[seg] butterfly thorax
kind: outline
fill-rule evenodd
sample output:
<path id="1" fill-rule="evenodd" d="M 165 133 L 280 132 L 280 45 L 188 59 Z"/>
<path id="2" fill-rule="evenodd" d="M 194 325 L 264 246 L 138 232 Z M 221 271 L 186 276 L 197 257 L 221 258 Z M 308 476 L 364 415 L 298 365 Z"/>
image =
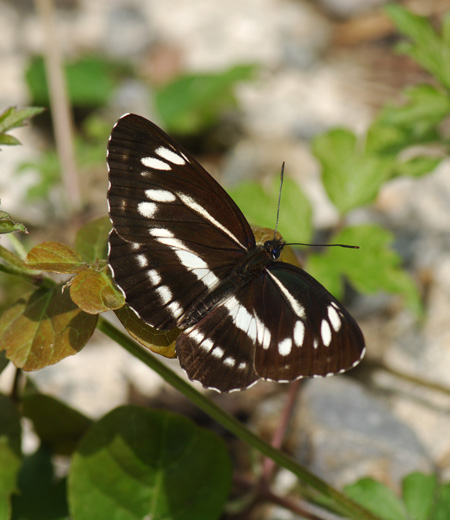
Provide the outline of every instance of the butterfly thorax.
<path id="1" fill-rule="evenodd" d="M 237 290 L 245 285 L 262 272 L 264 268 L 272 264 L 280 256 L 284 243 L 282 240 L 276 239 L 277 240 L 268 241 L 263 245 L 259 245 L 249 250 L 241 262 L 237 264 L 227 277 L 222 280 L 218 285 L 205 295 L 203 299 L 196 301 L 196 306 L 185 314 L 180 321 L 178 326 L 183 329 L 188 327 L 196 323 L 221 302 L 229 296 L 233 295 Z"/>

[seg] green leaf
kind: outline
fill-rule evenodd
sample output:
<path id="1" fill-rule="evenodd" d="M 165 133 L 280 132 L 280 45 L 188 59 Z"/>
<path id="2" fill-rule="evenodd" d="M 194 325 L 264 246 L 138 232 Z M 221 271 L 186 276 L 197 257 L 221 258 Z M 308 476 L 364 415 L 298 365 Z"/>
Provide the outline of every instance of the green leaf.
<path id="1" fill-rule="evenodd" d="M 57 479 L 55 476 L 50 453 L 46 447 L 41 446 L 36 452 L 25 459 L 19 474 L 19 494 L 13 497 L 13 520 L 67 520 L 68 516 L 68 510 L 66 498 L 66 481 L 63 479 Z"/>
<path id="2" fill-rule="evenodd" d="M 368 204 L 375 199 L 381 186 L 392 175 L 393 158 L 380 156 L 374 153 L 366 152 L 364 144 L 358 141 L 356 135 L 345 129 L 334 129 L 315 138 L 313 145 L 313 153 L 320 162 L 322 170 L 322 178 L 324 186 L 330 199 L 343 216 L 352 209 Z"/>
<path id="3" fill-rule="evenodd" d="M 180 134 L 193 134 L 215 123 L 225 110 L 236 105 L 233 89 L 238 82 L 252 79 L 256 69 L 254 65 L 238 65 L 219 73 L 189 74 L 178 78 L 163 88 L 155 94 L 155 106 L 162 121 L 169 132 Z"/>
<path id="4" fill-rule="evenodd" d="M 23 109 L 18 109 L 15 107 L 10 107 L 3 112 L 0 116 L 0 133 L 3 133 L 14 128 L 24 126 L 29 119 L 43 112 L 46 109 L 42 107 L 30 107 Z"/>
<path id="5" fill-rule="evenodd" d="M 307 242 L 311 239 L 312 231 L 312 211 L 310 203 L 295 181 L 285 177 L 282 193 L 278 229 L 287 242 Z M 270 188 L 266 190 L 261 183 L 250 181 L 244 182 L 229 190 L 231 196 L 250 222 L 259 226 L 274 230 L 275 226 L 280 182 L 277 178 L 272 181 Z"/>
<path id="6" fill-rule="evenodd" d="M 32 421 L 35 431 L 43 443 L 50 449 L 52 453 L 67 455 L 72 453 L 80 440 L 92 423 L 92 421 L 82 414 L 64 403 L 52 397 L 32 391 L 24 394 L 21 400 L 23 411 L 23 415 Z"/>
<path id="7" fill-rule="evenodd" d="M 123 293 L 115 287 L 110 278 L 105 272 L 100 272 L 90 269 L 76 275 L 71 282 L 70 287 L 70 292 L 71 298 L 81 310 L 90 314 L 98 314 L 104 312 L 121 308 L 125 303 L 125 299 Z"/>
<path id="8" fill-rule="evenodd" d="M 111 520 L 141 520 L 146 517 L 155 520 L 214 520 L 219 518 L 230 489 L 231 479 L 231 467 L 225 444 L 216 434 L 200 428 L 186 418 L 163 411 L 152 411 L 134 406 L 122 406 L 104 417 L 87 432 L 74 455 L 69 476 L 69 503 L 73 520 Z"/>
<path id="9" fill-rule="evenodd" d="M 404 105 L 385 106 L 367 132 L 366 147 L 367 152 L 396 155 L 405 149 L 417 145 L 440 140 L 438 125 L 450 114 L 450 96 L 430 85 L 420 85 L 404 90 L 407 101 Z"/>
<path id="10" fill-rule="evenodd" d="M 25 233 L 29 233 L 24 225 L 20 223 L 16 223 L 7 212 L 0 211 L 0 234 L 10 233 L 15 231 L 19 231 Z"/>
<path id="11" fill-rule="evenodd" d="M 102 217 L 89 222 L 80 228 L 76 234 L 75 247 L 85 262 L 92 263 L 98 260 L 106 259 L 107 255 L 107 241 L 109 233 L 111 229 L 111 223 L 108 217 Z"/>
<path id="12" fill-rule="evenodd" d="M 441 35 L 436 32 L 429 20 L 419 15 L 412 13 L 403 7 L 397 4 L 391 3 L 386 6 L 385 10 L 400 32 L 411 40 L 398 45 L 398 50 L 408 55 L 412 58 L 430 73 L 448 89 L 450 88 L 450 74 L 448 66 L 450 58 L 450 46 L 448 25 L 449 25 L 448 19 L 445 19 L 443 25 L 443 31 Z"/>
<path id="13" fill-rule="evenodd" d="M 68 356 L 75 354 L 82 349 L 94 332 L 97 321 L 97 316 L 90 315 L 81 311 L 70 298 L 69 291 L 62 291 L 62 286 L 58 285 L 51 288 L 41 288 L 22 297 L 0 317 L 0 350 L 5 350 L 7 356 L 16 366 L 25 370 L 36 370 L 56 363 Z"/>
<path id="14" fill-rule="evenodd" d="M 431 520 L 448 520 L 450 517 L 450 483 L 445 483 L 440 487 L 439 491 L 439 495 Z"/>
<path id="15" fill-rule="evenodd" d="M 100 57 L 86 56 L 65 65 L 64 68 L 70 104 L 74 106 L 90 107 L 94 108 L 104 106 L 114 91 L 119 79 L 116 74 L 125 68 L 119 64 L 109 62 Z M 34 104 L 49 106 L 49 96 L 44 61 L 42 57 L 34 57 L 31 62 L 26 72 L 26 79 Z"/>
<path id="16" fill-rule="evenodd" d="M 11 495 L 16 489 L 16 481 L 21 463 L 21 433 L 20 416 L 18 412 L 17 407 L 8 397 L 0 394 L 0 519 L 5 520 L 11 518 Z"/>
<path id="17" fill-rule="evenodd" d="M 402 484 L 404 501 L 411 520 L 429 520 L 434 507 L 437 490 L 437 478 L 433 475 L 426 475 L 418 473 L 412 473 L 405 477 Z"/>
<path id="18" fill-rule="evenodd" d="M 23 277 L 35 276 L 37 274 L 32 270 L 27 268 L 23 260 L 13 252 L 7 249 L 0 245 L 0 270 L 1 270 L 10 274 Z"/>
<path id="19" fill-rule="evenodd" d="M 127 305 L 115 311 L 116 315 L 129 334 L 139 343 L 153 352 L 168 358 L 172 358 L 176 357 L 175 348 L 175 342 L 181 331 L 176 328 L 169 331 L 164 331 L 153 328 L 140 319 Z"/>
<path id="20" fill-rule="evenodd" d="M 441 162 L 443 158 L 430 157 L 424 156 L 420 156 L 418 157 L 414 157 L 405 161 L 401 162 L 397 162 L 394 168 L 393 176 L 401 176 L 420 177 L 429 173 L 433 171 Z"/>
<path id="21" fill-rule="evenodd" d="M 389 488 L 382 484 L 370 478 L 364 478 L 351 485 L 345 486 L 344 490 L 347 495 L 355 501 L 384 520 L 406 520 L 405 511 L 403 504 Z"/>
<path id="22" fill-rule="evenodd" d="M 69 246 L 65 244 L 53 241 L 48 241 L 40 244 L 31 249 L 28 254 L 26 260 L 26 266 L 31 269 L 60 273 L 75 273 L 83 271 L 87 269 L 86 265 L 83 261 L 79 253 Z"/>
<path id="23" fill-rule="evenodd" d="M 27 120 L 45 110 L 45 108 L 31 107 L 19 110 L 15 107 L 10 107 L 0 114 L 0 145 L 17 145 L 21 143 L 17 138 L 6 133 L 8 131 L 15 128 L 23 126 L 26 124 Z"/>
<path id="24" fill-rule="evenodd" d="M 398 126 L 407 128 L 420 123 L 423 127 L 421 133 L 425 133 L 429 127 L 433 127 L 440 123 L 450 112 L 450 98 L 448 94 L 430 85 L 422 84 L 405 89 L 403 93 L 408 102 L 399 106 L 388 106 L 383 109 L 377 119 L 384 125 Z"/>
<path id="25" fill-rule="evenodd" d="M 7 145 L 9 146 L 20 145 L 21 143 L 17 138 L 11 135 L 7 134 L 0 134 L 0 145 Z"/>
<path id="26" fill-rule="evenodd" d="M 359 292 L 366 293 L 373 293 L 380 290 L 384 290 L 389 293 L 404 295 L 407 304 L 415 313 L 420 314 L 422 308 L 417 287 L 409 276 L 401 267 L 401 259 L 397 253 L 388 246 L 393 240 L 392 234 L 376 225 L 363 225 L 346 228 L 331 238 L 330 243 L 341 243 L 360 246 L 360 250 L 356 251 L 342 248 L 329 248 L 323 255 L 313 254 L 308 258 L 307 270 L 310 274 L 321 281 L 336 297 L 341 298 L 343 294 L 342 277 L 346 277 Z"/>

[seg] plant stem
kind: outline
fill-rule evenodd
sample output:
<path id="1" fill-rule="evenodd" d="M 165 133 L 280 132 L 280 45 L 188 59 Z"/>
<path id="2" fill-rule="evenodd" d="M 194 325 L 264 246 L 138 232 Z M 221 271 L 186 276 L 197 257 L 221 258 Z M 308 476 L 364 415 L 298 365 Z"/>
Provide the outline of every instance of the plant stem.
<path id="1" fill-rule="evenodd" d="M 109 322 L 100 316 L 97 327 L 101 331 L 119 344 L 129 352 L 156 372 L 167 382 L 188 398 L 197 406 L 229 431 L 264 455 L 274 460 L 276 464 L 292 472 L 304 483 L 310 486 L 319 493 L 327 500 L 327 504 L 338 512 L 350 518 L 357 520 L 380 520 L 379 518 L 362 507 L 343 494 L 339 492 L 322 480 L 308 471 L 289 456 L 273 447 L 248 429 L 235 418 L 224 411 L 207 397 L 199 392 L 190 384 L 176 374 L 147 350 L 140 346 L 127 335 Z"/>

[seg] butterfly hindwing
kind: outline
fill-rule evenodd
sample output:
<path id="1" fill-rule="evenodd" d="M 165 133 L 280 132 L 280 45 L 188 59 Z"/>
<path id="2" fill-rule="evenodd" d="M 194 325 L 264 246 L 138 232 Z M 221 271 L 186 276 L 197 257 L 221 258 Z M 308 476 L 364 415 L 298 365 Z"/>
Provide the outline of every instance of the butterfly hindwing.
<path id="1" fill-rule="evenodd" d="M 361 331 L 350 315 L 328 291 L 302 269 L 280 262 L 276 262 L 261 272 L 259 276 L 222 302 L 194 326 L 179 336 L 177 343 L 177 353 L 181 365 L 191 378 L 210 388 L 227 391 L 231 381 L 234 389 L 247 388 L 258 378 L 287 382 L 304 377 L 325 376 L 345 371 L 358 363 L 364 352 L 362 347 L 364 343 Z"/>
<path id="2" fill-rule="evenodd" d="M 345 371 L 358 363 L 364 353 L 364 340 L 361 332 L 355 321 L 340 303 L 318 282 L 302 269 L 287 263 L 276 262 L 264 270 L 264 281 L 258 285 L 259 293 L 256 299 L 263 304 L 257 304 L 255 309 L 260 318 L 272 332 L 272 340 L 270 345 L 259 345 L 255 352 L 255 369 L 259 376 L 265 379 L 290 381 L 301 377 L 324 376 Z"/>

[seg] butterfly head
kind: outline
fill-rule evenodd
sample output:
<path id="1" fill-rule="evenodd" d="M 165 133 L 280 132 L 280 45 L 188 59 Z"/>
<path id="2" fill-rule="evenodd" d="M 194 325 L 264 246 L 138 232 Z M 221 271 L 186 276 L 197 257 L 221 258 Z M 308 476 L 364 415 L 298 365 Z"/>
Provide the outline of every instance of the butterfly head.
<path id="1" fill-rule="evenodd" d="M 279 239 L 272 239 L 274 240 L 269 240 L 264 243 L 264 249 L 269 252 L 273 259 L 275 260 L 279 258 L 280 256 L 285 243 L 283 240 Z"/>

